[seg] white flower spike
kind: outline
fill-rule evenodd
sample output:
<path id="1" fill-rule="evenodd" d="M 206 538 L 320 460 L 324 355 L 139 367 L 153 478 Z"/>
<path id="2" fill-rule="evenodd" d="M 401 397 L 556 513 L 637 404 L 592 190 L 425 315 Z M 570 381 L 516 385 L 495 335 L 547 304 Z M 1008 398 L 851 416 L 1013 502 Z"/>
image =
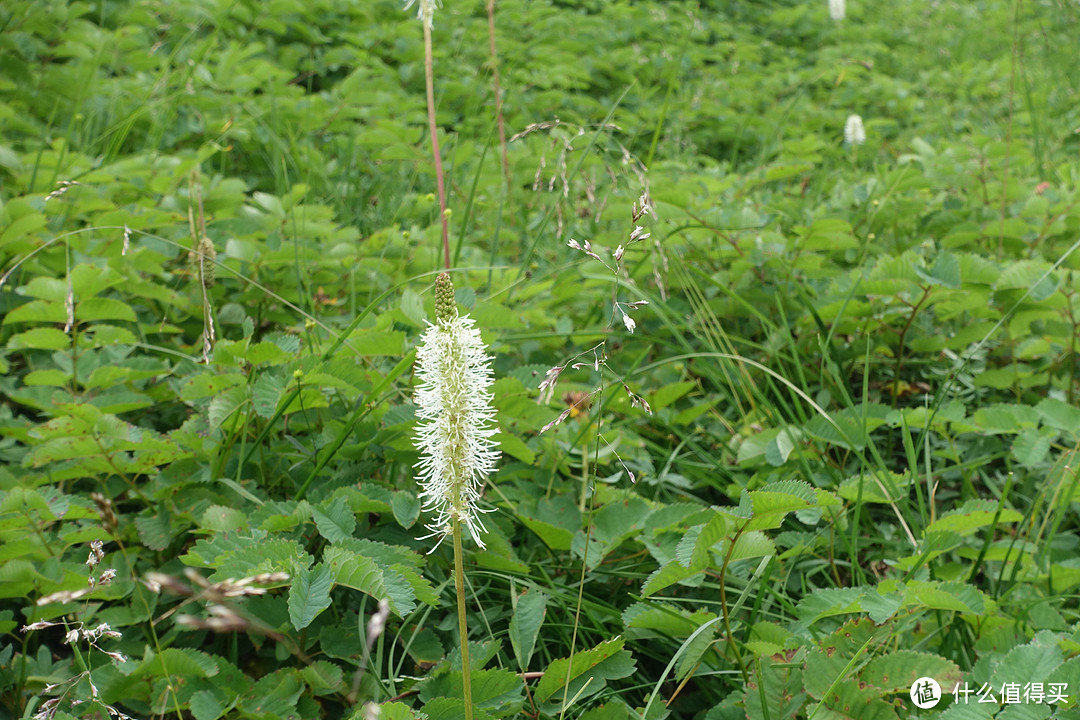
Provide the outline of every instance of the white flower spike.
<path id="1" fill-rule="evenodd" d="M 844 20 L 846 13 L 845 0 L 828 0 L 829 9 L 829 13 L 832 20 L 837 21 Z"/>
<path id="2" fill-rule="evenodd" d="M 852 145 L 860 145 L 866 143 L 866 135 L 861 115 L 853 114 L 847 117 L 844 129 L 844 139 L 847 144 Z"/>
<path id="3" fill-rule="evenodd" d="M 494 380 L 489 356 L 474 321 L 467 316 L 458 316 L 453 286 L 448 274 L 443 273 L 436 280 L 436 323 L 427 327 L 417 351 L 417 374 L 419 382 L 415 395 L 419 423 L 413 440 L 422 457 L 416 465 L 423 510 L 436 513 L 434 519 L 426 525 L 431 537 L 443 538 L 452 531 L 454 520 L 464 525 L 480 548 L 485 547 L 480 534 L 487 531 L 479 517 L 482 510 L 477 507 L 483 483 L 494 470 L 499 454 L 498 443 L 491 437 L 497 432 L 490 388 Z"/>

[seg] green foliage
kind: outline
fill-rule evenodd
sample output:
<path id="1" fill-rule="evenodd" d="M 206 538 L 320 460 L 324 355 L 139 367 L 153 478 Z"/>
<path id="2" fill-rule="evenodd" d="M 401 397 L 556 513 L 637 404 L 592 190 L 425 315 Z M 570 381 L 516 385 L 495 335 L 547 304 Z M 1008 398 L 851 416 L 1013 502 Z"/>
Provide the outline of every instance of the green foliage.
<path id="1" fill-rule="evenodd" d="M 436 119 L 446 167 L 458 308 L 475 319 L 494 358 L 501 466 L 484 491 L 485 551 L 466 545 L 469 638 L 457 633 L 450 549 L 425 535 L 414 475 L 413 348 L 435 309 L 432 282 L 442 268 L 434 168 L 428 148 L 421 27 L 399 2 L 37 2 L 0 6 L 0 634 L 0 717 L 49 717 L 365 718 L 373 702 L 392 720 L 465 718 L 461 645 L 469 644 L 475 718 L 689 719 L 1074 717 L 1080 685 L 1078 450 L 1080 446 L 1080 166 L 1077 162 L 1077 9 L 1069 3 L 851 3 L 845 21 L 830 21 L 825 2 L 641 3 L 501 0 L 495 12 L 510 181 L 503 172 L 493 107 L 486 16 L 480 4 L 445 3 L 434 20 Z M 1000 692 L 1009 683 L 1065 684 L 1064 699 L 1009 704 Z M 908 690 L 919 677 L 935 678 L 946 696 L 934 710 L 915 711 Z M 843 146 L 843 120 L 863 114 L 867 144 Z M 953 701 L 954 686 L 993 686 L 993 702 Z M 560 377 L 550 393 L 537 388 L 555 367 Z M 634 203 L 647 190 L 651 214 Z"/>

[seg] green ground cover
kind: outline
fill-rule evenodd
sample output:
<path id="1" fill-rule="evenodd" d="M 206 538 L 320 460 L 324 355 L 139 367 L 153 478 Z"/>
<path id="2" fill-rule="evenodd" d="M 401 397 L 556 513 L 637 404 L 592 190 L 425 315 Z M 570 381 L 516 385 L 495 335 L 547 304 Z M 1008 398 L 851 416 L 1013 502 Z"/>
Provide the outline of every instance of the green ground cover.
<path id="1" fill-rule="evenodd" d="M 493 357 L 500 463 L 484 489 L 485 550 L 464 544 L 473 718 L 763 718 L 1080 718 L 1080 493 L 1080 91 L 1080 6 L 1068 0 L 857 2 L 836 22 L 824 1 L 705 2 L 501 0 L 496 4 L 497 64 L 490 58 L 485 3 L 448 1 L 434 18 L 434 83 L 457 307 L 476 321 Z M 0 2 L 0 717 L 229 718 L 466 718 L 451 546 L 427 540 L 416 482 L 414 360 L 444 256 L 425 95 L 424 40 L 414 9 L 389 0 L 171 0 L 164 2 Z M 908 691 L 918 677 L 937 679 L 946 698 L 934 709 L 916 710 Z M 504 170 L 491 80 L 499 68 L 509 164 Z M 953 701 L 953 687 L 991 688 L 994 702 Z M 1003 691 L 1038 683 L 1047 697 L 1014 704 Z M 848 116 L 862 116 L 866 143 L 843 141 Z"/>

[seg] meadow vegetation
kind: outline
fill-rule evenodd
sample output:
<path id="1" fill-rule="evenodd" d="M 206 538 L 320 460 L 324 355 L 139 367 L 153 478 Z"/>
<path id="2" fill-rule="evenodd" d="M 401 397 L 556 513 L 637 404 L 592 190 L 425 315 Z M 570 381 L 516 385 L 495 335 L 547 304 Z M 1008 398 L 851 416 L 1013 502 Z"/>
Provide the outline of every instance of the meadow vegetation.
<path id="1" fill-rule="evenodd" d="M 486 2 L 448 0 L 433 16 L 433 96 L 447 212 L 442 212 L 430 138 L 422 24 L 396 0 L 33 0 L 0 4 L 0 718 L 426 718 L 738 719 L 1077 718 L 1080 693 L 1080 65 L 1076 61 L 1080 6 L 1070 0 L 851 1 L 838 21 L 825 0 L 501 0 L 493 5 L 498 54 L 492 59 Z M 417 483 L 417 344 L 435 315 L 435 277 L 445 269 L 444 222 L 458 313 L 473 319 L 492 359 L 491 401 L 500 457 L 482 490 L 483 549 L 464 536 L 465 635 L 458 624 L 453 541 L 434 545 Z M 917 710 L 908 690 L 921 677 L 935 678 L 946 696 L 935 709 Z M 951 694 L 964 686 L 993 692 L 988 703 Z M 496 67 L 502 91 L 501 128 L 492 85 Z"/>

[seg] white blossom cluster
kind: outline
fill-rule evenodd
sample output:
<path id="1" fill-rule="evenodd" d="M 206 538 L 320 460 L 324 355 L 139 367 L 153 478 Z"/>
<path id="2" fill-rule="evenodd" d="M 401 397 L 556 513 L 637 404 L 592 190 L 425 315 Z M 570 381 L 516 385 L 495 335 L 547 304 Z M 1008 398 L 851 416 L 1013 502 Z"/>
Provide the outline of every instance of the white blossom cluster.
<path id="1" fill-rule="evenodd" d="M 419 423 L 413 440 L 422 457 L 416 465 L 423 510 L 436 513 L 433 520 L 426 525 L 431 534 L 425 537 L 447 536 L 456 520 L 465 526 L 479 547 L 485 548 L 481 533 L 486 532 L 478 507 L 483 483 L 493 471 L 500 454 L 493 436 L 497 431 L 490 387 L 494 381 L 490 360 L 475 321 L 467 316 L 459 316 L 453 302 L 453 290 L 448 277 L 444 275 L 450 298 L 445 300 L 445 289 L 437 287 L 437 320 L 424 333 L 417 351 L 417 374 L 419 382 L 415 395 Z"/>

